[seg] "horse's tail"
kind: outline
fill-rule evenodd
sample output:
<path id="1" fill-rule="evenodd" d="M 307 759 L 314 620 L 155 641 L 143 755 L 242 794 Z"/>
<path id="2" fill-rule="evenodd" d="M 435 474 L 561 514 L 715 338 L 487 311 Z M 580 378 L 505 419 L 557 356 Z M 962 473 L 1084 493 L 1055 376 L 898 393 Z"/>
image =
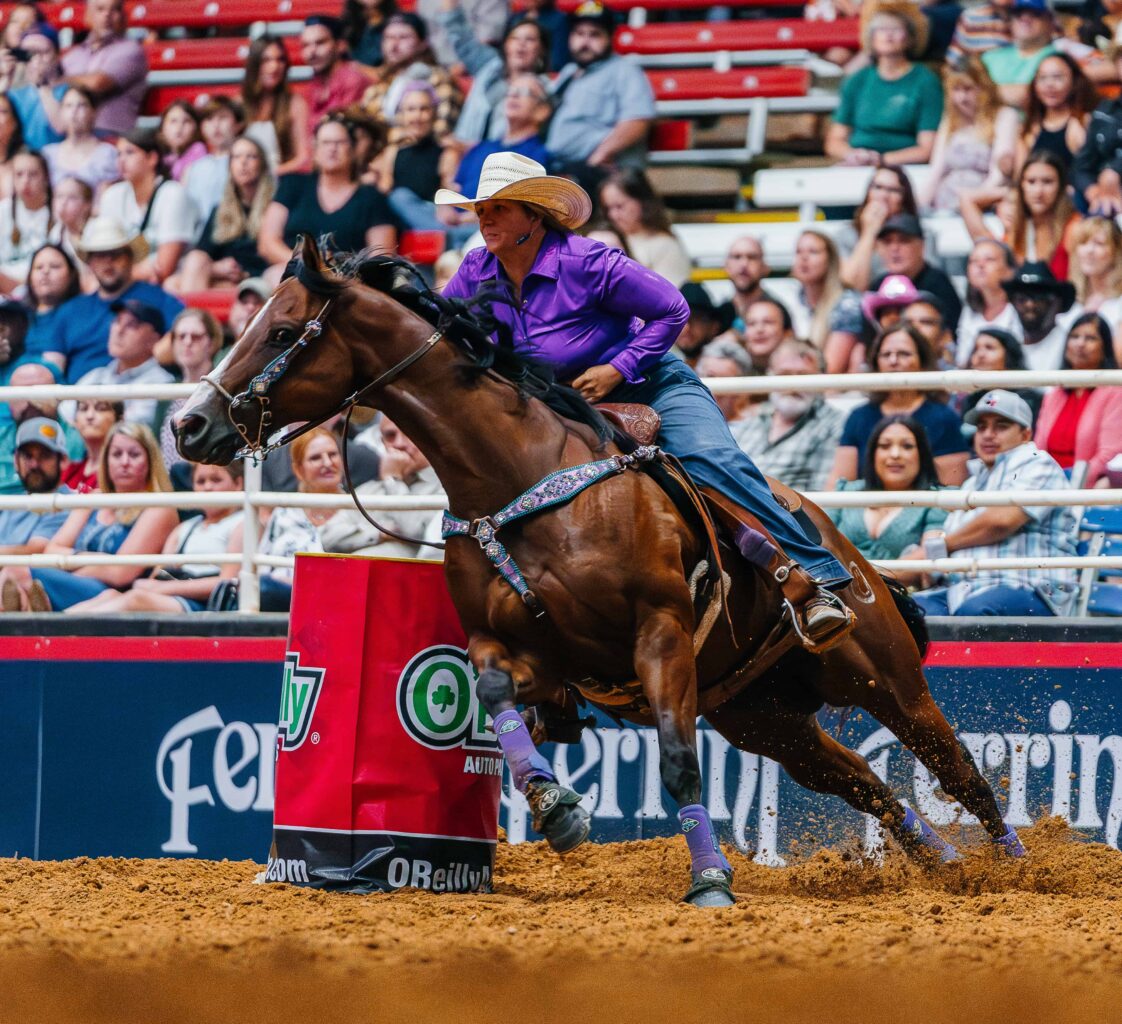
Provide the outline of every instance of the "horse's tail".
<path id="1" fill-rule="evenodd" d="M 906 587 L 897 580 L 882 574 L 882 579 L 889 590 L 894 602 L 917 646 L 922 660 L 926 655 L 930 640 L 926 624 L 924 611 L 909 593 Z"/>

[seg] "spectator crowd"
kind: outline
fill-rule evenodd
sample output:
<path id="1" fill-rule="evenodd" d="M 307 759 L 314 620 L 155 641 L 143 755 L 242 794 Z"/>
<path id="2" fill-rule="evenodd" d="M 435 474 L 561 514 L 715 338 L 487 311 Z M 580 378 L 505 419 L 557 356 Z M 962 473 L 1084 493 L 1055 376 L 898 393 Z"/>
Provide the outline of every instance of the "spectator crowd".
<path id="1" fill-rule="evenodd" d="M 149 81 L 144 45 L 126 26 L 123 0 L 86 0 L 84 28 L 69 48 L 32 3 L 13 6 L 0 45 L 0 385 L 199 382 L 272 293 L 300 234 L 329 237 L 336 250 L 395 249 L 405 231 L 441 231 L 447 251 L 437 263 L 437 287 L 478 233 L 473 213 L 433 202 L 440 188 L 475 197 L 485 158 L 512 150 L 584 185 L 598 209 L 587 231 L 680 287 L 691 312 L 674 351 L 704 377 L 992 370 L 1116 369 L 1122 352 L 1122 47 L 1112 42 L 1110 5 L 1062 23 L 1044 0 L 916 5 L 904 0 L 863 0 L 861 49 L 828 53 L 844 72 L 837 109 L 821 133 L 824 157 L 869 178 L 866 194 L 841 230 L 803 230 L 783 286 L 768 268 L 766 239 L 747 227 L 726 251 L 727 302 L 700 283 L 647 166 L 647 143 L 657 115 L 651 84 L 636 60 L 615 53 L 615 15 L 593 0 L 564 15 L 548 0 L 420 0 L 407 12 L 388 0 L 352 0 L 304 20 L 298 50 L 310 76 L 296 86 L 284 38 L 263 33 L 250 43 L 239 95 L 171 102 L 152 125 L 141 116 Z M 1018 490 L 1108 485 L 1122 445 L 1122 388 L 997 389 L 956 395 L 904 386 L 876 393 L 779 391 L 719 398 L 732 435 L 763 471 L 802 491 Z M 186 519 L 168 507 L 49 513 L 0 511 L 0 555 L 85 552 L 213 556 L 220 561 L 152 572 L 138 566 L 0 570 L 2 610 L 186 611 L 230 607 L 244 525 L 239 511 L 217 509 Z M 242 470 L 182 463 L 169 428 L 178 404 L 138 398 L 123 402 L 13 402 L 0 406 L 0 493 L 238 491 Z M 1078 527 L 1066 506 L 991 508 L 952 513 L 903 505 L 836 509 L 835 523 L 872 559 L 1072 555 Z M 932 614 L 1067 615 L 1076 604 L 1074 571 L 1017 569 L 941 578 L 901 572 Z M 382 535 L 357 514 L 307 507 L 262 514 L 260 550 L 277 556 L 307 549 L 427 558 L 440 553 Z M 352 428 L 350 467 L 360 493 L 432 495 L 441 489 L 427 460 L 391 421 Z M 340 493 L 342 423 L 312 431 L 265 463 L 267 489 Z M 940 260 L 929 227 L 938 218 L 958 218 L 973 243 L 963 266 Z M 396 515 L 390 528 L 430 542 L 439 538 L 438 512 Z M 280 568 L 262 578 L 263 607 L 286 608 L 292 575 Z M 201 292 L 226 294 L 224 323 L 191 299 Z M 918 192 L 905 165 L 930 165 Z"/>

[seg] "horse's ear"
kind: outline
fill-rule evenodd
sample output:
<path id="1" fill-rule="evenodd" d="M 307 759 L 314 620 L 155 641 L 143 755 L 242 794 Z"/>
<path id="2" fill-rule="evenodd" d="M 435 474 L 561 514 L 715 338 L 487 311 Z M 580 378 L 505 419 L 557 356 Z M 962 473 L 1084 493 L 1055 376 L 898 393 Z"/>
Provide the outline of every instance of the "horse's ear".
<path id="1" fill-rule="evenodd" d="M 293 253 L 294 260 L 298 255 L 305 267 L 323 272 L 323 260 L 317 244 L 312 236 L 301 233 L 298 238 Z"/>

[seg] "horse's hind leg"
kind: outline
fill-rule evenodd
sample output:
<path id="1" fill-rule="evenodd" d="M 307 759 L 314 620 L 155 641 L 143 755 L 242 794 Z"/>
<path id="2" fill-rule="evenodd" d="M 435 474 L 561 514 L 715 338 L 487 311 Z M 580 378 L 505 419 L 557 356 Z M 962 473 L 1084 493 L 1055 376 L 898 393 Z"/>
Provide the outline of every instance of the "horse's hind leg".
<path id="1" fill-rule="evenodd" d="M 825 734 L 814 716 L 785 706 L 778 699 L 753 700 L 748 707 L 737 701 L 717 709 L 707 717 L 715 729 L 738 748 L 761 754 L 779 762 L 794 781 L 810 790 L 839 797 L 856 809 L 877 819 L 909 854 L 930 862 L 932 854 L 945 861 L 956 859 L 957 853 L 951 845 L 944 842 L 911 810 L 903 806 L 886 784 L 875 775 L 864 758 Z"/>
<path id="2" fill-rule="evenodd" d="M 517 709 L 513 670 L 517 670 L 505 648 L 496 641 L 473 638 L 470 647 L 470 656 L 479 673 L 476 695 L 492 718 L 494 731 L 510 768 L 515 785 L 527 798 L 533 815 L 534 828 L 544 836 L 555 851 L 565 854 L 583 843 L 590 831 L 590 816 L 580 805 L 580 795 L 560 784 L 545 758 L 537 750 L 523 719 Z"/>
<path id="3" fill-rule="evenodd" d="M 971 755 L 956 737 L 953 730 L 924 684 L 920 690 L 903 699 L 890 684 L 876 689 L 877 695 L 864 697 L 862 705 L 897 736 L 938 779 L 943 790 L 977 818 L 995 842 L 1010 855 L 1021 856 L 1025 852 L 1013 828 L 1004 824 L 992 789 L 977 767 Z"/>

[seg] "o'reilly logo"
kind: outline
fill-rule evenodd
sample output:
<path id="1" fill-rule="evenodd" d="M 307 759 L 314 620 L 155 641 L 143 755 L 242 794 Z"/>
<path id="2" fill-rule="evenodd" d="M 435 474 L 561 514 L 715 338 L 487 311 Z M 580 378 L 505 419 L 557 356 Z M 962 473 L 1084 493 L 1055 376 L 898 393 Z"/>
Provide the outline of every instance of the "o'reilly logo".
<path id="1" fill-rule="evenodd" d="M 399 677 L 397 692 L 397 703 L 400 720 L 407 733 L 421 745 L 434 749 L 448 749 L 457 747 L 490 751 L 497 747 L 497 740 L 488 728 L 488 717 L 475 696 L 476 673 L 464 650 L 450 645 L 439 645 L 424 649 L 411 659 Z"/>
<path id="2" fill-rule="evenodd" d="M 267 865 L 264 880 L 270 882 L 309 883 L 309 878 L 306 861 L 302 859 L 269 858 Z"/>
<path id="3" fill-rule="evenodd" d="M 324 669 L 299 665 L 299 653 L 287 652 L 285 658 L 284 674 L 278 728 L 282 751 L 291 751 L 299 748 L 308 736 L 316 705 L 321 692 L 325 673 Z"/>

